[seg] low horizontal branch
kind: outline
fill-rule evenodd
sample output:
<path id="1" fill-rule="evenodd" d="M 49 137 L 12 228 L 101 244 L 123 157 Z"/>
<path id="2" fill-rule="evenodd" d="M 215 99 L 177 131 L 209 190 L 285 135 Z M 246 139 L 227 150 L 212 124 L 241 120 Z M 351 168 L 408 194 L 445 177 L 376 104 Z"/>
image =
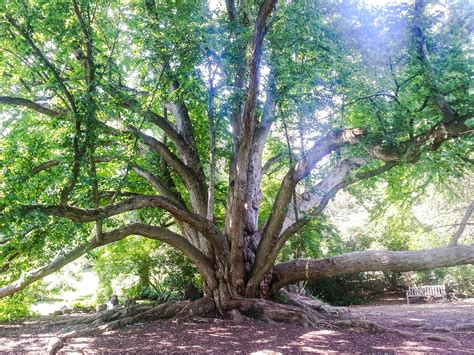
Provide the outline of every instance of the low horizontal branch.
<path id="1" fill-rule="evenodd" d="M 358 272 L 379 271 L 405 272 L 412 271 L 419 271 L 441 267 L 445 267 L 468 264 L 474 264 L 474 244 L 414 251 L 386 251 L 374 250 L 355 252 L 340 255 L 323 259 L 299 259 L 283 263 L 276 265 L 273 269 L 272 289 L 275 291 L 279 290 L 283 286 L 304 280 L 314 280 L 353 274 Z"/>
<path id="2" fill-rule="evenodd" d="M 152 226 L 145 224 L 136 223 L 128 226 L 128 232 L 131 234 L 135 234 L 164 242 L 174 247 L 185 255 L 189 261 L 193 263 L 199 270 L 207 282 L 214 279 L 213 265 L 209 259 L 186 239 L 182 236 L 173 232 L 166 228 L 156 226 Z"/>
<path id="3" fill-rule="evenodd" d="M 100 242 L 94 238 L 87 243 L 79 246 L 64 254 L 56 257 L 48 264 L 36 269 L 22 274 L 19 279 L 11 283 L 0 288 L 0 299 L 7 296 L 15 293 L 23 289 L 36 281 L 41 279 L 59 270 L 66 265 L 77 259 L 86 253 L 97 248 L 120 240 L 131 235 L 140 235 L 145 237 L 162 241 L 174 247 L 183 253 L 199 270 L 208 280 L 212 281 L 213 278 L 212 265 L 208 258 L 201 253 L 198 249 L 193 246 L 184 238 L 180 235 L 165 228 L 137 223 L 127 225 L 109 232 L 103 233 L 103 238 Z"/>
<path id="4" fill-rule="evenodd" d="M 94 249 L 100 246 L 108 244 L 121 239 L 122 238 L 114 233 L 104 233 L 104 238 L 98 243 L 95 238 L 86 244 L 78 246 L 72 250 L 56 257 L 48 264 L 31 271 L 22 274 L 19 279 L 11 283 L 0 288 L 0 299 L 13 294 L 23 289 L 36 281 L 41 279 L 51 274 L 80 257 L 89 251 Z"/>

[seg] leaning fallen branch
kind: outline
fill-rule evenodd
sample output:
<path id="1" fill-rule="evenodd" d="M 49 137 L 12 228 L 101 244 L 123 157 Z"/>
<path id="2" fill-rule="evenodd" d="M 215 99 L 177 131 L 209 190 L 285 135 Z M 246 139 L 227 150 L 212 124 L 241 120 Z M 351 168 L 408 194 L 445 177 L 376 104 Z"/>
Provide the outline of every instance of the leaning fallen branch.
<path id="1" fill-rule="evenodd" d="M 340 255 L 323 259 L 298 259 L 276 265 L 273 269 L 272 286 L 273 291 L 276 292 L 285 285 L 308 279 L 322 279 L 336 276 L 353 274 L 358 272 L 375 271 L 391 271 L 398 272 L 426 270 L 438 267 L 445 267 L 459 265 L 474 264 L 474 244 L 414 251 L 382 251 L 378 250 L 355 252 Z"/>

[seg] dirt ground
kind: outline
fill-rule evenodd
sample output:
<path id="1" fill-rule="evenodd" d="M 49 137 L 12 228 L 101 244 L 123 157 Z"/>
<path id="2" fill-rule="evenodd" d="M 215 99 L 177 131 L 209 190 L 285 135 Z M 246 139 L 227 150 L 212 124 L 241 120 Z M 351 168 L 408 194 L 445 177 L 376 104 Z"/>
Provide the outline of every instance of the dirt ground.
<path id="1" fill-rule="evenodd" d="M 60 353 L 114 353 L 220 353 L 241 353 L 266 354 L 349 352 L 378 353 L 433 353 L 474 354 L 474 299 L 463 302 L 403 305 L 375 305 L 351 307 L 351 313 L 361 319 L 375 321 L 385 326 L 404 331 L 403 335 L 395 333 L 373 333 L 364 329 L 313 329 L 283 324 L 272 325 L 256 321 L 251 321 L 241 324 L 236 324 L 226 320 L 215 320 L 211 322 L 196 322 L 178 323 L 170 321 L 158 321 L 128 326 L 117 331 L 111 331 L 97 336 L 72 339 L 62 349 Z M 69 315 L 56 317 L 44 317 L 39 319 L 0 325 L 0 353 L 26 353 L 39 352 L 45 348 L 50 340 L 59 334 L 73 329 L 51 324 L 66 317 L 84 317 L 84 315 Z"/>

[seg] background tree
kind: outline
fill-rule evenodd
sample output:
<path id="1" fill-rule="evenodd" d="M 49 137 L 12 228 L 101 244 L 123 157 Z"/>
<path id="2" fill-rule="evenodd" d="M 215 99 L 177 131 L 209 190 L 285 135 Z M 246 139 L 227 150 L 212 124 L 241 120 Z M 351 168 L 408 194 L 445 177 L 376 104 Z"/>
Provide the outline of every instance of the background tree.
<path id="1" fill-rule="evenodd" d="M 474 245 L 455 245 L 420 251 L 361 251 L 324 259 L 299 259 L 277 264 L 277 257 L 287 242 L 320 215 L 337 192 L 363 180 L 382 181 L 401 186 L 422 175 L 462 175 L 470 166 L 472 111 L 468 97 L 471 68 L 468 58 L 470 4 L 426 4 L 419 0 L 413 6 L 399 5 L 378 12 L 354 2 L 343 6 L 331 1 L 225 1 L 225 6 L 213 10 L 205 1 L 71 1 L 12 1 L 1 5 L 2 91 L 3 119 L 1 205 L 1 247 L 2 273 L 0 297 L 9 296 L 96 248 L 136 235 L 168 243 L 195 265 L 202 277 L 205 298 L 197 306 L 203 314 L 215 307 L 222 313 L 234 308 L 275 319 L 308 323 L 314 319 L 307 308 L 280 305 L 265 300 L 284 286 L 304 279 L 316 279 L 374 270 L 398 272 L 473 263 Z M 167 316 L 190 311 L 187 303 L 158 309 Z"/>

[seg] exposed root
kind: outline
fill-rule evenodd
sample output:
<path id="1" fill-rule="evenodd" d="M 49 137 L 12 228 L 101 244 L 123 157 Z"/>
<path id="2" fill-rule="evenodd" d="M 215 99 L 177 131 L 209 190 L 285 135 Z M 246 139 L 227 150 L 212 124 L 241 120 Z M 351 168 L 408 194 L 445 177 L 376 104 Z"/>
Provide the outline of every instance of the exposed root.
<path id="1" fill-rule="evenodd" d="M 378 333 L 390 333 L 399 335 L 406 338 L 421 337 L 427 340 L 446 342 L 456 346 L 462 345 L 459 341 L 449 336 L 433 333 L 417 333 L 409 332 L 385 326 L 372 321 L 360 320 L 349 316 L 349 311 L 347 308 L 337 307 L 333 307 L 307 297 L 296 294 L 283 290 L 283 294 L 291 304 L 298 306 L 306 310 L 308 309 L 315 310 L 322 312 L 328 315 L 336 316 L 336 318 L 332 317 L 332 319 L 327 320 L 327 323 L 333 327 L 340 328 L 363 328 L 371 332 Z M 473 324 L 469 324 L 465 325 L 457 326 L 456 330 L 468 330 L 472 329 Z M 447 328 L 438 327 L 429 330 L 447 333 L 453 331 Z M 342 315 L 347 315 L 346 319 L 337 319 L 337 317 Z"/>
<path id="2" fill-rule="evenodd" d="M 318 326 L 332 328 L 330 318 L 334 317 L 317 311 L 306 305 L 282 304 L 263 299 L 252 299 L 244 298 L 230 301 L 226 305 L 226 309 L 228 309 L 230 318 L 240 322 L 244 321 L 246 317 L 251 318 L 259 319 L 271 324 L 278 322 L 294 324 L 300 325 L 306 327 L 313 327 Z"/>
<path id="3" fill-rule="evenodd" d="M 285 292 L 283 294 L 286 304 L 278 303 L 265 299 L 256 299 L 242 298 L 229 301 L 222 305 L 228 318 L 237 323 L 244 323 L 251 318 L 259 319 L 271 324 L 278 323 L 296 324 L 305 327 L 311 327 L 335 329 L 346 328 L 362 328 L 375 333 L 390 333 L 399 335 L 407 338 L 420 337 L 427 340 L 447 342 L 456 346 L 461 345 L 459 341 L 445 334 L 414 332 L 409 332 L 385 326 L 375 322 L 358 319 L 352 316 L 346 308 L 333 307 L 301 295 Z M 103 311 L 91 317 L 76 319 L 69 322 L 60 321 L 55 324 L 75 325 L 82 328 L 61 335 L 51 341 L 46 350 L 47 354 L 54 354 L 63 347 L 66 342 L 72 338 L 105 332 L 135 323 L 163 319 L 172 319 L 177 322 L 218 322 L 219 313 L 213 300 L 206 298 L 202 298 L 195 301 L 184 301 L 176 303 L 167 303 L 156 305 L 135 305 L 127 308 L 121 307 L 116 309 Z M 464 324 L 457 327 L 452 331 L 471 331 L 473 324 Z M 430 331 L 442 331 L 446 333 L 444 329 L 434 328 Z M 423 331 L 424 327 L 418 329 Z"/>
<path id="4" fill-rule="evenodd" d="M 68 339 L 100 333 L 120 328 L 124 326 L 139 322 L 163 319 L 175 319 L 178 321 L 182 321 L 194 318 L 201 319 L 204 317 L 215 315 L 215 306 L 213 301 L 207 298 L 202 298 L 193 302 L 189 301 L 185 301 L 176 303 L 166 303 L 158 305 L 138 305 L 126 308 L 122 307 L 115 309 L 101 312 L 94 316 L 86 319 L 81 319 L 81 322 L 76 324 L 89 324 L 86 328 L 75 330 L 61 335 L 51 340 L 45 352 L 48 354 L 56 354 L 65 344 Z"/>
<path id="5" fill-rule="evenodd" d="M 474 323 L 465 323 L 463 324 L 458 325 L 453 329 L 456 331 L 462 331 L 460 332 L 469 331 L 474 331 Z"/>
<path id="6" fill-rule="evenodd" d="M 449 343 L 455 346 L 460 346 L 462 345 L 461 342 L 456 339 L 453 338 L 445 335 L 429 333 L 425 333 L 427 334 L 423 334 L 423 337 L 428 340 L 434 341 L 438 341 L 445 342 Z"/>
<path id="7" fill-rule="evenodd" d="M 371 321 L 361 320 L 351 316 L 347 308 L 333 307 L 307 297 L 290 292 L 284 291 L 283 295 L 287 304 L 281 304 L 262 299 L 244 299 L 232 301 L 229 305 L 232 309 L 229 313 L 230 318 L 237 322 L 243 322 L 247 317 L 260 319 L 269 323 L 279 322 L 297 324 L 306 327 L 317 327 L 333 329 L 342 328 L 362 328 L 374 333 L 387 333 L 396 334 L 406 338 L 420 337 L 429 340 L 446 342 L 456 346 L 462 345 L 459 341 L 449 336 L 432 333 L 415 333 L 385 326 L 376 322 Z M 472 324 L 469 324 L 465 327 L 460 328 L 469 330 Z"/>
<path id="8" fill-rule="evenodd" d="M 281 290 L 279 296 L 284 303 L 279 303 L 265 299 L 251 299 L 245 298 L 239 299 L 235 299 L 226 303 L 225 307 L 229 318 L 238 323 L 242 323 L 249 318 L 259 319 L 271 324 L 278 322 L 290 324 L 295 324 L 306 327 L 317 327 L 333 329 L 338 327 L 338 322 L 349 315 L 348 309 L 341 307 L 334 307 L 302 295 L 284 290 Z"/>
<path id="9" fill-rule="evenodd" d="M 286 301 L 288 303 L 307 310 L 311 310 L 330 315 L 337 316 L 343 315 L 348 313 L 348 308 L 342 307 L 337 307 L 331 306 L 321 301 L 316 300 L 305 296 L 282 289 L 280 290 L 280 294 Z"/>
<path id="10" fill-rule="evenodd" d="M 336 325 L 343 328 L 363 328 L 375 333 L 390 333 L 399 335 L 408 338 L 417 338 L 421 337 L 427 340 L 444 342 L 449 343 L 456 346 L 462 346 L 461 342 L 454 338 L 446 335 L 434 333 L 417 333 L 405 331 L 389 327 L 384 326 L 378 323 L 370 321 L 361 321 L 352 319 L 350 320 L 342 320 L 333 323 Z M 431 330 L 446 332 L 446 328 L 434 328 Z"/>
<path id="11" fill-rule="evenodd" d="M 234 323 L 238 323 L 238 324 L 247 322 L 250 319 L 244 315 L 238 309 L 234 309 L 230 311 L 229 311 L 227 315 Z"/>
<path id="12" fill-rule="evenodd" d="M 413 335 L 412 333 L 393 328 L 384 326 L 376 322 L 363 320 L 353 319 L 351 319 L 334 321 L 333 324 L 338 327 L 343 328 L 362 328 L 374 333 L 394 333 L 406 337 L 410 337 Z"/>
<path id="13" fill-rule="evenodd" d="M 451 333 L 453 330 L 447 327 L 435 327 L 431 329 L 432 331 L 444 333 Z M 424 329 L 423 327 L 422 329 Z"/>
<path id="14" fill-rule="evenodd" d="M 140 305 L 136 305 L 128 307 L 117 307 L 113 309 L 101 311 L 89 316 L 71 319 L 63 319 L 56 321 L 47 323 L 47 326 L 71 326 L 94 323 L 95 324 L 101 324 L 121 317 L 133 315 L 143 312 L 152 308 L 156 306 L 156 304 L 144 304 Z M 69 314 L 67 317 L 70 318 Z"/>

